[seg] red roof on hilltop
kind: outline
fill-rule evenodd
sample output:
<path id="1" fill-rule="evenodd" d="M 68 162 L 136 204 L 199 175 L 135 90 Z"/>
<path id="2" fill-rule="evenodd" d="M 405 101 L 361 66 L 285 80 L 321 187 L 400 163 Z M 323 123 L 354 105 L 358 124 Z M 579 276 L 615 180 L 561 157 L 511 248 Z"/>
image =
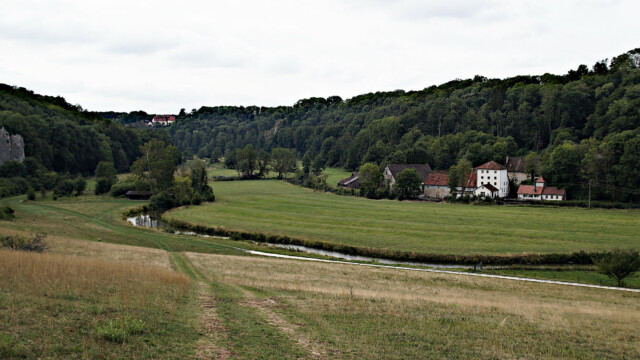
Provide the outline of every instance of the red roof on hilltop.
<path id="1" fill-rule="evenodd" d="M 506 167 L 494 161 L 491 161 L 477 167 L 477 169 L 490 170 L 506 170 Z"/>

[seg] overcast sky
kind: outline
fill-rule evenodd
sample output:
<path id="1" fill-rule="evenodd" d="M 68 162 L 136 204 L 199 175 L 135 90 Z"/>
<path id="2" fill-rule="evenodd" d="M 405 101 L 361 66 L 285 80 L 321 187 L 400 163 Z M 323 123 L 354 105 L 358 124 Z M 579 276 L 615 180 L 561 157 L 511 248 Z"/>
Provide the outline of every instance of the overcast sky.
<path id="1" fill-rule="evenodd" d="M 152 113 L 176 113 L 180 110 L 219 105 L 291 105 L 302 98 L 338 95 L 345 98 L 370 92 L 400 89 L 417 90 L 458 78 L 470 78 L 477 74 L 500 78 L 517 75 L 550 73 L 563 74 L 583 63 L 591 67 L 596 61 L 614 56 L 640 46 L 640 0 L 601 1 L 583 0 L 576 1 L 460 0 L 435 1 L 421 0 L 228 1 L 42 0 L 3 0 L 0 5 L 0 83 L 24 87 L 45 95 L 59 95 L 90 110 L 145 111 Z"/>

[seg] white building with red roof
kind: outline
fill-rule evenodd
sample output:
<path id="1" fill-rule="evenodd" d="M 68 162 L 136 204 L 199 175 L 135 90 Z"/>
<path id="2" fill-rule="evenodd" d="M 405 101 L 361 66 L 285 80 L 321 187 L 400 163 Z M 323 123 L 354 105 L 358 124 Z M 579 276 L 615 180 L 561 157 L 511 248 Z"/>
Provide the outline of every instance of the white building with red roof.
<path id="1" fill-rule="evenodd" d="M 521 185 L 518 189 L 517 195 L 519 200 L 533 200 L 556 201 L 562 201 L 566 200 L 566 190 L 555 187 L 550 186 L 546 186 L 546 182 L 541 175 L 541 177 L 537 178 L 534 185 Z"/>
<path id="2" fill-rule="evenodd" d="M 175 122 L 176 118 L 175 116 L 171 115 L 158 115 L 154 116 L 151 122 L 151 124 L 156 125 L 161 125 L 165 126 L 170 125 Z"/>
<path id="3" fill-rule="evenodd" d="M 483 197 L 488 196 L 502 198 L 506 198 L 509 193 L 509 180 L 506 167 L 494 161 L 490 161 L 476 168 L 476 187 L 475 185 L 474 195 Z"/>
<path id="4" fill-rule="evenodd" d="M 448 197 L 450 195 L 449 180 L 448 172 L 436 172 L 428 175 L 422 186 L 424 195 L 430 198 L 441 199 Z"/>

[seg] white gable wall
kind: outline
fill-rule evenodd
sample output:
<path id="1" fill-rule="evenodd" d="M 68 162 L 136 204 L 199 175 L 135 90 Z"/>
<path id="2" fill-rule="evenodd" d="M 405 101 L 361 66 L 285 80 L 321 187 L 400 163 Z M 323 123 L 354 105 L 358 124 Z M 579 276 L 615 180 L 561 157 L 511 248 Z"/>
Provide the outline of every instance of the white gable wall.
<path id="1" fill-rule="evenodd" d="M 509 192 L 509 180 L 506 168 L 503 170 L 495 170 L 477 169 L 477 183 L 476 187 L 478 188 L 485 184 L 490 184 L 500 191 L 498 191 L 498 197 L 503 198 L 508 196 Z"/>

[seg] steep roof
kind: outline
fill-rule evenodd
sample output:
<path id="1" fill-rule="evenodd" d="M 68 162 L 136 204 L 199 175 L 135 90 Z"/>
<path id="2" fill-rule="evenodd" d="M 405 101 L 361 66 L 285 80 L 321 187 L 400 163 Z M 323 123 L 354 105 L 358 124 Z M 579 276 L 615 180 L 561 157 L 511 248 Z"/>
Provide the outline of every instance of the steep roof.
<path id="1" fill-rule="evenodd" d="M 431 173 L 433 174 L 429 174 L 424 182 L 424 185 L 431 186 L 448 186 L 448 183 L 449 179 L 448 174 L 436 173 Z"/>
<path id="2" fill-rule="evenodd" d="M 494 192 L 498 192 L 499 190 L 492 185 L 487 183 L 488 184 L 484 184 L 479 187 L 484 187 L 493 193 Z"/>
<path id="3" fill-rule="evenodd" d="M 465 188 L 476 188 L 477 180 L 477 173 L 476 169 L 473 169 L 471 173 L 469 174 L 465 180 L 464 184 Z"/>
<path id="4" fill-rule="evenodd" d="M 504 170 L 507 168 L 506 167 L 494 161 L 490 161 L 486 163 L 477 167 L 477 169 L 490 170 Z"/>
<path id="5" fill-rule="evenodd" d="M 526 168 L 525 163 L 525 158 L 523 157 L 511 157 L 507 156 L 506 159 L 505 164 L 505 168 L 506 166 L 508 172 L 525 172 Z"/>
<path id="6" fill-rule="evenodd" d="M 426 179 L 428 175 L 433 172 L 428 164 L 388 164 L 387 166 L 395 179 L 400 172 L 407 169 L 415 169 L 420 177 L 423 179 Z"/>
<path id="7" fill-rule="evenodd" d="M 351 176 L 342 180 L 338 181 L 338 185 L 341 186 L 345 186 L 359 179 L 358 172 L 353 172 Z"/>
<path id="8" fill-rule="evenodd" d="M 546 182 L 541 175 L 540 178 L 539 176 L 536 180 L 536 183 L 546 183 Z"/>

